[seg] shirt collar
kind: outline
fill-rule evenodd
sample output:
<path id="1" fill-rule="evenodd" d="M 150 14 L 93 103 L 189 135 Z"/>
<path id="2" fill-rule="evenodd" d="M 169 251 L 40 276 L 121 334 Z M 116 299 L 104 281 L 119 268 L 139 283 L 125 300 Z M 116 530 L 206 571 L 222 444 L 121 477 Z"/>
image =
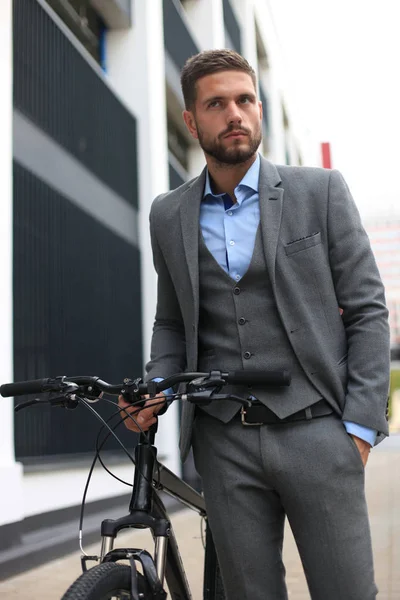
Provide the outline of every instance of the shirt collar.
<path id="1" fill-rule="evenodd" d="M 251 189 L 256 192 L 258 192 L 259 185 L 260 163 L 260 155 L 257 153 L 256 159 L 246 173 L 243 178 L 238 185 L 236 189 L 240 186 L 245 186 Z M 209 173 L 207 168 L 206 173 L 206 179 L 203 197 L 204 198 L 209 195 L 216 197 L 221 197 L 225 194 L 213 194 L 210 183 Z"/>

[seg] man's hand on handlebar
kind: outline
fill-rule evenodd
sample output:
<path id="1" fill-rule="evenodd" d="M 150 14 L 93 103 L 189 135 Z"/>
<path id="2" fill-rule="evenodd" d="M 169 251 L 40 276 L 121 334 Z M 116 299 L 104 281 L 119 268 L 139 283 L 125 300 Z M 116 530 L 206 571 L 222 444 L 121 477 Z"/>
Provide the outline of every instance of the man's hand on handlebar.
<path id="1" fill-rule="evenodd" d="M 118 406 L 123 409 L 126 409 L 126 412 L 130 413 L 134 419 L 139 423 L 140 429 L 130 417 L 125 418 L 124 423 L 128 429 L 135 432 L 146 431 L 157 422 L 157 413 L 165 406 L 162 398 L 166 396 L 163 392 L 159 392 L 155 398 L 150 398 L 150 395 L 142 396 L 145 401 L 144 407 L 135 406 L 125 400 L 122 395 L 119 396 L 118 401 Z M 121 411 L 121 418 L 127 417 L 125 411 Z"/>

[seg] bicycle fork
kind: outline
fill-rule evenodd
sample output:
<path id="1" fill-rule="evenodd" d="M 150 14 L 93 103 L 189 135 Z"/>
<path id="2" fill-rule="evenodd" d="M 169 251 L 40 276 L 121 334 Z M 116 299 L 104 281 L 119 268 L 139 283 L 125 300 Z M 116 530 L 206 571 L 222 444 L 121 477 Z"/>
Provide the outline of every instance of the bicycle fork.
<path id="1" fill-rule="evenodd" d="M 145 442 L 141 434 L 139 443 L 135 449 L 135 472 L 133 490 L 129 508 L 130 514 L 117 520 L 108 519 L 102 522 L 101 531 L 102 540 L 100 556 L 101 562 L 120 559 L 120 551 L 113 551 L 115 537 L 120 530 L 128 528 L 149 528 L 152 532 L 155 544 L 153 564 L 159 581 L 164 586 L 165 570 L 169 538 L 171 531 L 171 526 L 169 520 L 153 516 L 153 475 L 157 451 L 155 447 Z M 150 432 L 150 436 L 151 443 L 154 439 L 154 432 Z M 140 561 L 139 551 L 135 550 L 134 552 Z M 126 550 L 129 555 L 129 549 Z"/>
<path id="2" fill-rule="evenodd" d="M 166 560 L 167 556 L 169 531 L 167 536 L 154 536 L 154 559 L 157 575 L 162 585 L 164 584 Z M 104 535 L 103 534 L 100 555 L 100 562 L 103 562 L 106 556 L 112 555 L 115 537 Z M 126 555 L 130 554 L 127 551 Z"/>

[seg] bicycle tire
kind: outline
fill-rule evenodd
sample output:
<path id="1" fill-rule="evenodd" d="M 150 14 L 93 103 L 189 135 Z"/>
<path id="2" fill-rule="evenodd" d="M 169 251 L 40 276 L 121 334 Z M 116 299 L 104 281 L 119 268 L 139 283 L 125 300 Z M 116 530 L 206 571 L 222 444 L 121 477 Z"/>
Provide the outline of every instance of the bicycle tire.
<path id="1" fill-rule="evenodd" d="M 206 528 L 205 557 L 204 562 L 204 567 L 203 600 L 226 600 L 226 598 L 220 569 L 211 531 L 207 521 Z"/>
<path id="2" fill-rule="evenodd" d="M 61 600 L 110 600 L 115 598 L 119 600 L 130 600 L 131 582 L 131 570 L 129 566 L 111 562 L 98 565 L 83 573 L 70 587 L 63 596 Z M 138 573 L 138 587 L 141 600 L 150 600 L 151 596 L 149 592 L 145 579 L 141 573 Z"/>

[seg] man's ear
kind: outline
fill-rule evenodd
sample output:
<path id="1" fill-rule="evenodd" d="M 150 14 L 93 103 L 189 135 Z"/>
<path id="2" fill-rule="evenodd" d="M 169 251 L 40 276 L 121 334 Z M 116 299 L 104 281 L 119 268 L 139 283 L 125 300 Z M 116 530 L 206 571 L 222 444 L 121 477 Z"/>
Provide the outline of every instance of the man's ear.
<path id="1" fill-rule="evenodd" d="M 261 101 L 258 102 L 259 106 L 260 115 L 260 119 L 262 122 L 263 114 L 263 106 Z"/>
<path id="2" fill-rule="evenodd" d="M 182 114 L 184 121 L 189 132 L 194 139 L 198 139 L 197 127 L 196 124 L 193 112 L 191 111 L 185 110 Z"/>

